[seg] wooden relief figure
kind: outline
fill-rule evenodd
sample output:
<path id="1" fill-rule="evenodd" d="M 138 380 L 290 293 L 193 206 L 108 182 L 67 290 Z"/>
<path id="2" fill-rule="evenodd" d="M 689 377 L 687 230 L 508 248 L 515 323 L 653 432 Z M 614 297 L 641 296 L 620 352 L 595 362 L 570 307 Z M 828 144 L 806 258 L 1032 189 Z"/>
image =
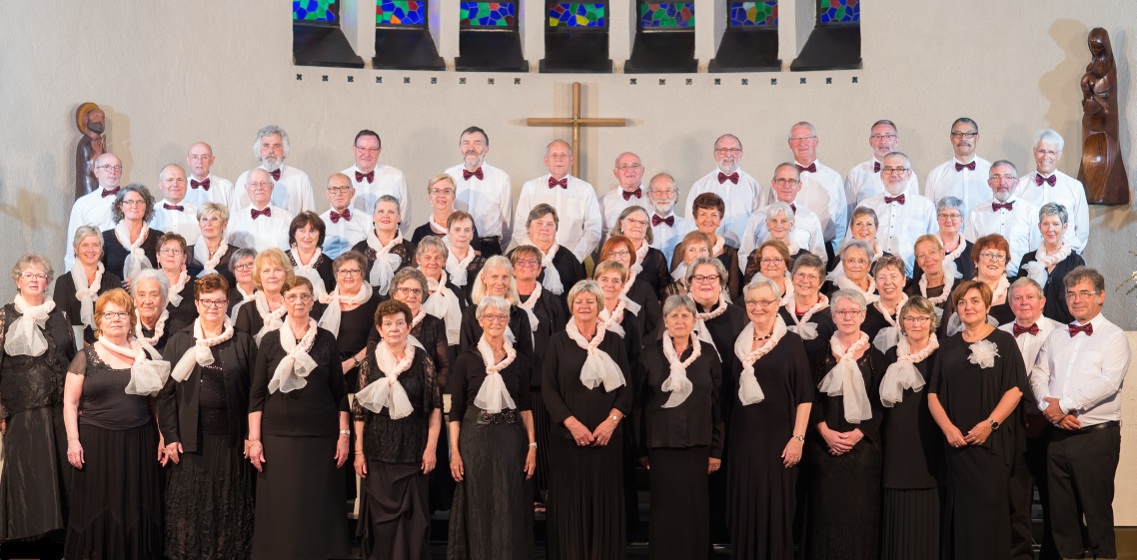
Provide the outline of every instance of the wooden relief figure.
<path id="1" fill-rule="evenodd" d="M 1119 143 L 1119 126 L 1117 73 L 1108 32 L 1102 28 L 1094 28 L 1088 35 L 1088 46 L 1092 59 L 1081 79 L 1083 115 L 1083 153 L 1078 178 L 1085 186 L 1088 203 L 1112 205 L 1129 203 L 1129 186 Z"/>
<path id="2" fill-rule="evenodd" d="M 80 105 L 76 112 L 76 124 L 83 136 L 76 145 L 75 166 L 75 198 L 80 197 L 99 188 L 98 182 L 94 174 L 92 166 L 95 158 L 106 152 L 105 121 L 105 113 L 95 103 L 87 102 Z"/>

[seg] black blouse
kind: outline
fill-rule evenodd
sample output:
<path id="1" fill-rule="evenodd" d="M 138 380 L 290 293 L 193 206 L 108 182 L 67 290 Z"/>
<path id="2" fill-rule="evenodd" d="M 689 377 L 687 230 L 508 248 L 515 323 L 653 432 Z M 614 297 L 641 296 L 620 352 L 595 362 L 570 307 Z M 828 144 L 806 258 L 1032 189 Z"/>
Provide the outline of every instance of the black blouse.
<path id="1" fill-rule="evenodd" d="M 12 323 L 21 316 L 12 303 L 0 308 L 0 365 L 0 418 L 9 419 L 13 414 L 44 406 L 59 406 L 62 402 L 62 395 L 66 371 L 76 353 L 76 347 L 73 330 L 64 314 L 58 307 L 49 313 L 42 332 L 47 342 L 47 349 L 41 356 L 10 355 L 3 350 L 4 337 L 8 336 Z"/>
<path id="2" fill-rule="evenodd" d="M 238 309 L 236 318 L 234 322 L 235 329 L 255 337 L 264 326 L 264 322 L 257 308 L 255 300 L 250 300 Z M 286 320 L 287 314 L 281 316 L 281 321 Z M 315 310 L 313 310 L 312 317 L 316 317 Z"/>
<path id="3" fill-rule="evenodd" d="M 593 430 L 608 417 L 612 409 L 616 409 L 626 416 L 633 408 L 634 391 L 629 385 L 631 378 L 624 342 L 614 333 L 608 331 L 597 349 L 610 355 L 623 372 L 626 383 L 612 391 L 606 391 L 602 385 L 592 389 L 587 388 L 579 378 L 588 353 L 563 331 L 554 335 L 550 341 L 543 367 L 542 397 L 551 419 L 553 436 L 572 440 L 571 432 L 562 424 L 567 418 L 574 417 L 588 429 Z"/>
<path id="4" fill-rule="evenodd" d="M 640 447 L 641 456 L 646 454 L 648 448 L 686 448 L 696 446 L 710 446 L 710 457 L 721 458 L 724 444 L 725 423 L 721 397 L 722 385 L 721 363 L 717 355 L 704 344 L 699 357 L 686 368 L 687 377 L 692 383 L 692 393 L 680 404 L 671 408 L 662 408 L 672 394 L 662 390 L 661 386 L 670 374 L 670 364 L 663 352 L 663 340 L 646 345 L 640 360 L 644 381 L 637 405 L 642 407 L 644 431 Z M 693 349 L 689 347 L 679 358 L 684 361 L 690 358 Z"/>
<path id="5" fill-rule="evenodd" d="M 742 289 L 743 284 L 741 279 L 742 273 L 739 263 L 739 257 L 737 249 L 729 245 L 724 245 L 723 252 L 716 258 L 723 264 L 727 271 L 728 275 L 726 287 L 733 301 L 741 301 Z"/>
<path id="6" fill-rule="evenodd" d="M 169 312 L 171 320 L 182 326 L 188 325 L 198 318 L 198 314 L 195 302 L 195 281 L 191 275 L 191 278 L 180 292 L 182 299 L 180 305 L 174 306 L 172 302 L 167 304 L 167 309 Z M 171 335 L 174 331 L 169 331 Z"/>
<path id="7" fill-rule="evenodd" d="M 1046 299 L 1043 309 L 1043 315 L 1061 323 L 1072 323 L 1074 319 L 1066 304 L 1064 279 L 1067 274 L 1079 266 L 1085 265 L 1084 259 L 1072 250 L 1068 257 L 1060 262 L 1055 264 L 1054 269 L 1049 273 L 1046 283 L 1043 287 L 1043 294 Z M 1036 251 L 1032 251 L 1023 256 L 1019 269 L 1018 279 L 1028 276 L 1023 266 L 1035 260 Z"/>
<path id="8" fill-rule="evenodd" d="M 411 242 L 404 239 L 403 242 L 391 248 L 389 253 L 400 257 L 401 261 L 395 272 L 403 268 L 414 265 L 415 245 Z M 363 273 L 363 278 L 368 281 L 377 256 L 376 251 L 369 246 L 366 239 L 352 246 L 352 250 L 356 251 L 364 255 L 367 260 L 367 266 Z"/>
<path id="9" fill-rule="evenodd" d="M 131 379 L 131 368 L 118 369 L 112 368 L 100 358 L 94 346 L 89 346 L 77 352 L 67 371 L 84 377 L 83 385 L 79 405 L 79 423 L 98 427 L 109 430 L 124 430 L 142 427 L 151 421 L 150 397 L 128 394 L 124 391 Z"/>
<path id="10" fill-rule="evenodd" d="M 476 349 L 459 354 L 456 360 L 448 391 L 451 396 L 450 421 L 462 421 L 468 409 L 479 410 L 473 403 L 487 376 L 485 364 L 480 352 Z M 528 385 L 528 378 L 531 367 L 525 356 L 517 354 L 515 360 L 499 373 L 518 411 L 531 411 L 531 395 Z"/>
<path id="11" fill-rule="evenodd" d="M 736 338 L 749 321 L 744 310 L 738 306 L 727 303 L 727 310 L 721 315 L 705 322 L 712 340 L 717 350 L 718 355 L 722 362 L 723 386 L 734 386 L 737 382 L 732 373 L 735 369 L 736 358 L 733 349 Z M 701 313 L 709 311 L 696 302 L 697 311 Z"/>
<path id="12" fill-rule="evenodd" d="M 269 394 L 268 382 L 273 377 L 277 367 L 286 354 L 280 342 L 280 330 L 271 331 L 262 338 L 254 366 L 250 393 L 249 412 L 263 412 L 261 434 L 287 436 L 337 436 L 339 429 L 338 412 L 348 412 L 346 392 L 339 353 L 334 336 L 324 329 L 319 329 L 309 354 L 318 366 L 306 376 L 307 384 L 302 388 L 285 393 L 280 391 Z"/>
<path id="13" fill-rule="evenodd" d="M 519 355 L 524 355 L 532 360 L 534 350 L 533 341 L 534 337 L 527 313 L 512 304 L 510 310 L 509 329 L 514 335 L 517 341 L 513 344 Z M 459 351 L 464 352 L 475 348 L 483 333 L 482 328 L 476 317 L 477 306 L 472 305 L 463 311 L 463 315 L 460 336 Z"/>
<path id="14" fill-rule="evenodd" d="M 364 423 L 364 430 L 359 436 L 363 442 L 364 454 L 367 460 L 391 463 L 419 463 L 426 448 L 430 417 L 434 410 L 442 408 L 441 387 L 438 382 L 432 360 L 424 351 L 412 345 L 407 345 L 408 351 L 413 350 L 415 354 L 409 369 L 399 374 L 398 381 L 406 392 L 413 409 L 410 415 L 396 420 L 390 418 L 389 409 L 384 407 L 378 414 L 363 408 L 358 401 L 354 401 L 352 409 L 355 421 Z M 378 365 L 375 356 L 375 342 L 368 346 L 367 359 L 361 367 L 357 392 L 369 384 L 385 377 Z"/>
<path id="15" fill-rule="evenodd" d="M 236 284 L 236 279 L 234 273 L 228 268 L 233 254 L 239 247 L 229 245 L 226 250 L 222 255 L 215 269 L 218 273 L 226 279 L 232 289 Z M 201 276 L 204 271 L 204 263 L 197 260 L 194 254 L 194 245 L 187 246 L 188 257 L 186 266 L 188 274 L 193 278 L 197 278 Z"/>
<path id="16" fill-rule="evenodd" d="M 533 331 L 534 345 L 534 353 L 531 362 L 531 372 L 529 384 L 532 389 L 539 389 L 541 382 L 541 374 L 544 355 L 551 337 L 557 332 L 564 330 L 568 320 L 568 311 L 562 299 L 543 289 L 539 301 L 534 304 L 533 311 L 538 320 L 537 330 Z M 520 300 L 527 303 L 532 294 L 520 295 Z"/>
<path id="17" fill-rule="evenodd" d="M 636 279 L 647 284 L 655 295 L 657 299 L 663 301 L 666 297 L 666 290 L 672 281 L 665 255 L 658 249 L 650 246 L 641 264 L 641 270 Z"/>
<path id="18" fill-rule="evenodd" d="M 122 275 L 124 271 L 125 260 L 129 252 L 119 241 L 113 228 L 102 232 L 104 250 L 101 260 L 107 272 L 112 272 L 116 275 Z M 158 268 L 157 247 L 157 242 L 164 232 L 151 228 L 141 246 L 146 257 L 150 262 L 152 268 Z"/>
<path id="19" fill-rule="evenodd" d="M 633 280 L 633 285 L 627 294 L 629 299 L 641 306 L 641 310 L 637 315 L 642 326 L 643 332 L 643 337 L 644 344 L 658 340 L 663 328 L 662 305 L 655 291 L 645 282 L 638 280 Z"/>
<path id="20" fill-rule="evenodd" d="M 64 313 L 72 327 L 82 325 L 81 316 L 81 303 L 76 297 L 77 289 L 69 271 L 56 279 L 53 297 L 57 307 Z M 98 294 L 117 288 L 122 287 L 122 279 L 104 266 L 105 270 L 101 279 Z M 92 328 L 86 327 L 84 331 L 84 341 L 91 344 L 96 340 Z M 92 303 L 92 312 L 95 307 Z"/>
<path id="21" fill-rule="evenodd" d="M 424 314 L 423 320 L 411 328 L 410 335 L 419 341 L 432 361 L 436 377 L 440 390 L 445 390 L 447 386 L 450 367 L 449 348 L 444 321 L 428 314 Z M 382 339 L 377 329 L 373 328 L 368 340 L 368 347 L 373 350 L 375 344 Z"/>
<path id="22" fill-rule="evenodd" d="M 871 345 L 871 339 L 869 347 L 857 362 L 862 376 L 870 404 L 872 417 L 857 424 L 850 423 L 845 418 L 843 396 L 830 396 L 819 390 L 816 395 L 810 417 L 810 428 L 815 431 L 821 422 L 826 422 L 829 429 L 839 432 L 847 432 L 858 428 L 867 440 L 879 441 L 883 413 L 879 398 L 879 385 L 887 367 L 887 363 L 883 354 Z M 819 361 L 819 367 L 814 370 L 814 387 L 818 386 L 823 379 L 837 364 L 837 359 L 829 351 L 825 358 Z M 824 439 L 818 433 L 816 438 L 811 438 L 816 444 L 826 446 Z"/>
<path id="23" fill-rule="evenodd" d="M 816 324 L 817 336 L 809 340 L 802 338 L 810 364 L 811 371 L 816 369 L 820 360 L 824 358 L 824 354 L 829 352 L 831 336 L 836 332 L 836 326 L 832 319 L 831 308 L 827 307 L 814 313 L 807 322 Z M 790 313 L 797 314 L 796 304 L 792 303 L 788 306 L 782 306 L 779 310 L 784 322 L 788 326 L 796 325 Z M 798 321 L 804 317 L 804 313 L 797 315 Z"/>
<path id="24" fill-rule="evenodd" d="M 564 290 L 558 297 L 566 302 L 567 308 L 567 296 L 572 287 L 578 282 L 587 278 L 587 276 L 584 265 L 579 261 L 571 251 L 562 246 L 553 257 L 552 264 L 559 274 Z M 544 268 L 536 280 L 540 283 L 544 278 Z M 512 250 L 506 255 L 511 257 L 513 252 Z"/>
<path id="25" fill-rule="evenodd" d="M 333 260 L 325 254 L 321 253 L 320 257 L 317 259 L 314 267 L 320 277 L 323 281 L 325 291 L 329 293 L 335 289 L 336 283 L 333 271 Z M 299 265 L 296 257 L 293 252 L 293 249 L 289 249 L 286 253 L 292 266 L 295 267 Z"/>
<path id="26" fill-rule="evenodd" d="M 465 295 L 468 300 L 472 295 L 474 280 L 483 268 L 487 259 L 479 254 L 475 254 L 466 268 L 467 274 L 467 280 L 465 285 L 458 287 Z M 448 271 L 448 276 L 452 280 L 453 276 Z"/>
<path id="27" fill-rule="evenodd" d="M 925 381 L 925 387 L 918 391 L 904 389 L 902 396 L 902 401 L 889 408 L 884 408 L 884 416 L 881 429 L 883 460 L 882 484 L 885 488 L 908 489 L 935 488 L 944 485 L 944 438 L 930 411 L 927 402 L 928 389 L 927 385 L 938 353 L 934 352 L 929 357 L 913 365 Z M 890 365 L 897 362 L 897 348 L 893 347 L 885 354 L 886 362 Z"/>

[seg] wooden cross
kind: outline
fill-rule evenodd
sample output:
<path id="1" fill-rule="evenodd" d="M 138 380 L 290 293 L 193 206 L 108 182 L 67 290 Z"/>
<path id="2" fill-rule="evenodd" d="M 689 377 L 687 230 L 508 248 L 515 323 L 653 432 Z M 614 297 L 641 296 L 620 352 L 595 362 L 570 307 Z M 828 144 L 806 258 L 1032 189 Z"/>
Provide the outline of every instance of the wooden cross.
<path id="1" fill-rule="evenodd" d="M 528 118 L 526 122 L 527 126 L 572 126 L 572 146 L 575 155 L 580 153 L 580 128 L 589 126 L 600 127 L 620 127 L 627 126 L 627 120 L 622 118 L 581 118 L 581 86 L 580 82 L 574 82 L 572 86 L 573 100 L 572 118 Z M 576 156 L 573 161 L 572 175 L 580 178 L 580 157 Z"/>

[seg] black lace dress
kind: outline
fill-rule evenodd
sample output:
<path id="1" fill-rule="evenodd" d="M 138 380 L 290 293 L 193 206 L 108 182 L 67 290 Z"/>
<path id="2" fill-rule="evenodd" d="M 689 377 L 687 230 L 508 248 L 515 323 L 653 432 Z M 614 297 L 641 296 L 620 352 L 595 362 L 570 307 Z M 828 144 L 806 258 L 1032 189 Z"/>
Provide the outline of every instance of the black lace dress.
<path id="1" fill-rule="evenodd" d="M 7 431 L 3 439 L 4 454 L 3 469 L 0 475 L 0 541 L 37 536 L 64 527 L 71 467 L 67 464 L 66 451 L 67 444 L 62 415 L 62 394 L 66 369 L 76 353 L 73 331 L 62 311 L 57 308 L 49 313 L 43 333 L 49 348 L 40 356 L 0 354 L 0 416 L 7 421 Z M 6 336 L 13 322 L 22 315 L 9 303 L 0 312 L 0 332 Z M 0 337 L 0 349 L 5 338 Z"/>
<path id="2" fill-rule="evenodd" d="M 322 281 L 325 290 L 328 294 L 335 289 L 336 283 L 333 271 L 333 259 L 322 253 L 313 267 Z M 286 253 L 293 267 L 297 267 L 299 264 L 293 249 L 289 249 Z"/>

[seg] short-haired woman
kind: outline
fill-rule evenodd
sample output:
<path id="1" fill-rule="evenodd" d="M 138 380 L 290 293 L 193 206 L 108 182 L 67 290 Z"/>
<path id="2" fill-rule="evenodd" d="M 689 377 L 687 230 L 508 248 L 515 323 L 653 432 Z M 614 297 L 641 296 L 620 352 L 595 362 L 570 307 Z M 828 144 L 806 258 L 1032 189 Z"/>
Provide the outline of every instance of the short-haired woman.
<path id="1" fill-rule="evenodd" d="M 323 253 L 322 249 L 326 236 L 326 225 L 317 213 L 310 211 L 304 211 L 294 217 L 289 227 L 288 238 L 290 249 L 285 252 L 293 268 L 293 274 L 305 276 L 312 283 L 318 297 L 322 297 L 333 290 L 337 282 L 333 272 L 332 259 Z"/>
<path id="2" fill-rule="evenodd" d="M 116 196 L 111 209 L 112 218 L 115 224 L 114 228 L 102 232 L 104 249 L 102 262 L 108 270 L 122 277 L 125 283 L 129 283 L 134 274 L 145 268 L 154 268 L 157 262 L 157 240 L 164 232 L 152 229 L 148 225 L 153 216 L 154 198 L 147 188 L 139 184 L 131 184 L 121 188 Z"/>
<path id="3" fill-rule="evenodd" d="M 73 328 L 83 327 L 82 337 L 86 343 L 94 343 L 94 304 L 100 294 L 121 286 L 122 280 L 115 272 L 107 269 L 101 261 L 103 250 L 103 237 L 98 228 L 90 226 L 81 226 L 76 231 L 73 241 L 73 249 L 76 256 L 75 263 L 67 273 L 56 280 L 52 301 L 64 312 Z"/>

